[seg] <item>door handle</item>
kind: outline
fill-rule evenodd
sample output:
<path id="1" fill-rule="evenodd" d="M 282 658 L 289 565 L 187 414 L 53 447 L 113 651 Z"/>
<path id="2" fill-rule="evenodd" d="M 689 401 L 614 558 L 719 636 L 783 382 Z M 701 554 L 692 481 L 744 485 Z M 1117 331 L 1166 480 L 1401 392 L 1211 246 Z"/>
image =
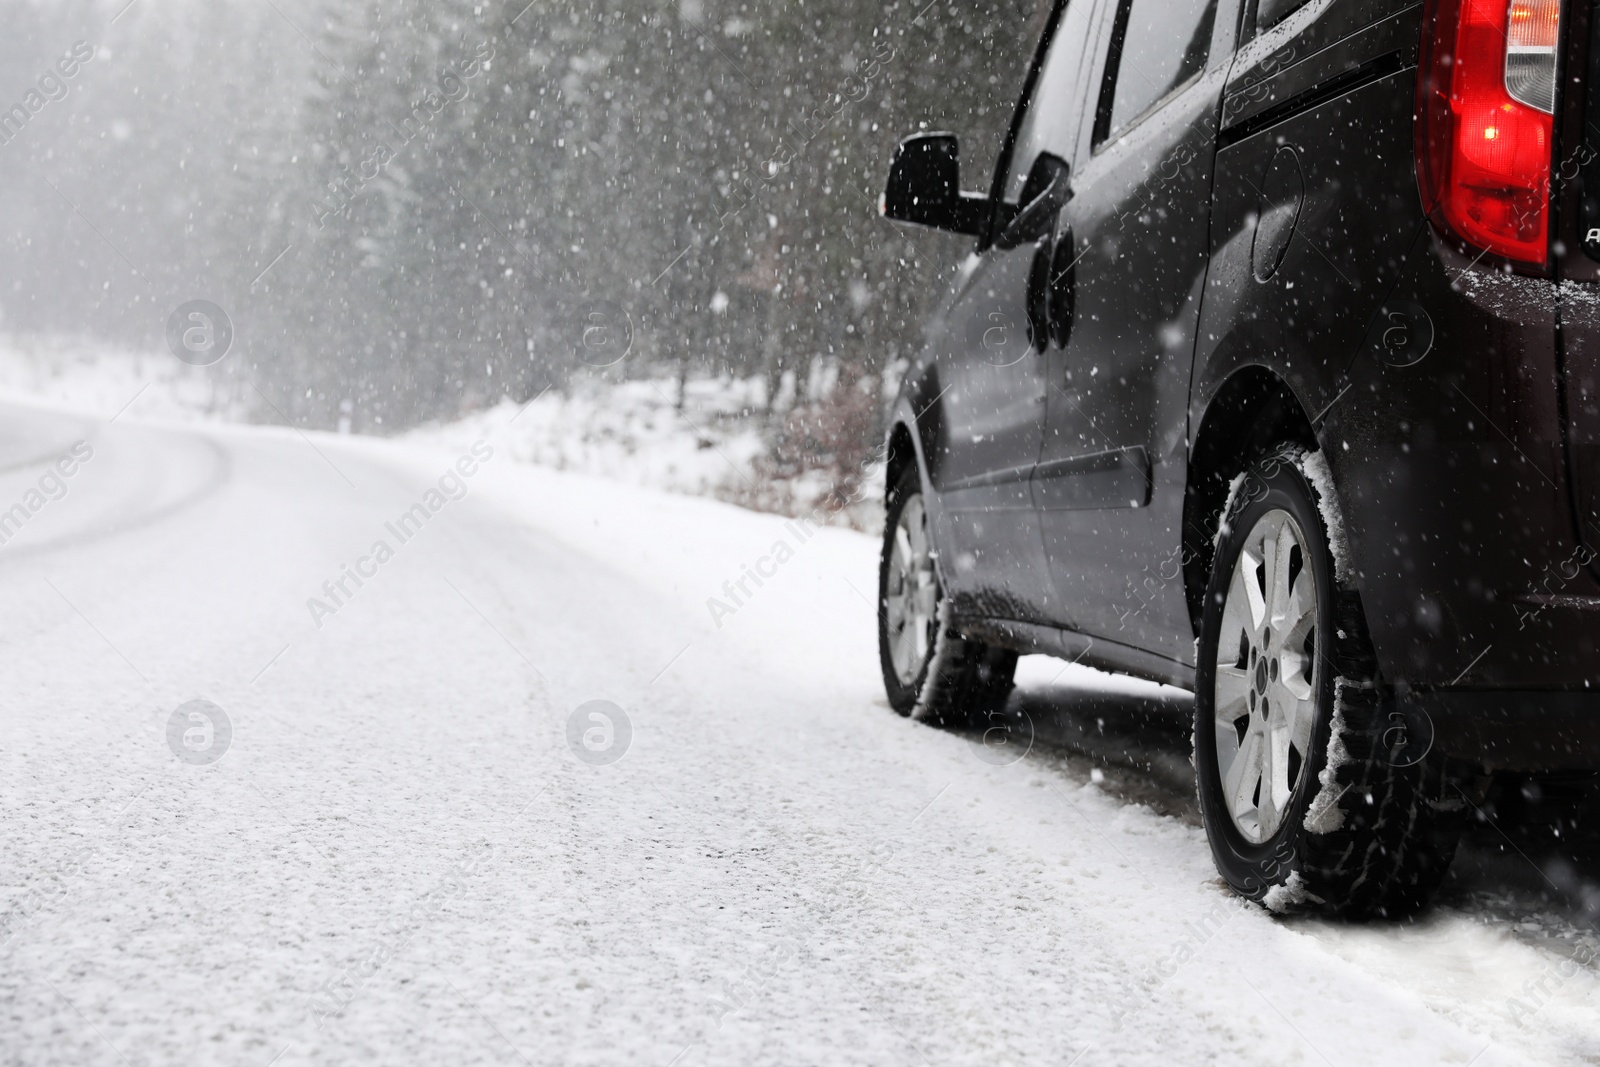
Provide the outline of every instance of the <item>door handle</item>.
<path id="1" fill-rule="evenodd" d="M 1075 248 L 1075 239 L 1071 227 L 1067 226 L 1055 243 L 1049 269 L 1048 296 L 1049 338 L 1060 348 L 1066 348 L 1069 341 L 1075 316 L 1075 278 L 1076 264 L 1081 255 Z"/>
<path id="2" fill-rule="evenodd" d="M 1029 272 L 1025 302 L 1029 342 L 1037 352 L 1044 352 L 1052 341 L 1063 350 L 1069 342 L 1075 314 L 1075 269 L 1079 256 L 1071 227 L 1067 226 L 1055 240 L 1042 239 L 1038 241 Z"/>
<path id="3" fill-rule="evenodd" d="M 1046 238 L 1038 240 L 1028 275 L 1025 303 L 1028 326 L 1028 340 L 1033 349 L 1041 353 L 1045 351 L 1053 334 L 1050 317 L 1052 268 L 1053 264 L 1053 242 Z"/>
<path id="4" fill-rule="evenodd" d="M 1049 236 L 1055 225 L 1057 215 L 1071 197 L 1069 167 L 1065 161 L 1050 153 L 1041 153 L 1036 159 L 1024 188 L 1024 194 L 1035 189 L 1039 190 L 1018 212 L 994 241 L 998 250 L 1010 250 Z"/>

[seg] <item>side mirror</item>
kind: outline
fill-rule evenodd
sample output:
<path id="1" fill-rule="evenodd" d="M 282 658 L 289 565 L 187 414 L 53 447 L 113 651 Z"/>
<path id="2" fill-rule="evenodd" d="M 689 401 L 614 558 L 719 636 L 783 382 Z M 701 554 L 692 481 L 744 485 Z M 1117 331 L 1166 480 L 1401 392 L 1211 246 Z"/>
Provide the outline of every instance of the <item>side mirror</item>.
<path id="1" fill-rule="evenodd" d="M 961 193 L 959 185 L 958 139 L 950 133 L 915 134 L 897 146 L 879 212 L 890 220 L 911 223 L 949 232 L 978 236 L 985 230 L 989 212 L 989 197 L 976 193 Z"/>

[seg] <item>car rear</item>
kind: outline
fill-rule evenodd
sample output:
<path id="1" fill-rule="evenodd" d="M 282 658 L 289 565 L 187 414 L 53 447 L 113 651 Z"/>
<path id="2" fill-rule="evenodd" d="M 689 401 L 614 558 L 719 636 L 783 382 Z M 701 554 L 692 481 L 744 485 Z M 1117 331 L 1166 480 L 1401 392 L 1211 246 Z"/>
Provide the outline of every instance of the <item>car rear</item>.
<path id="1" fill-rule="evenodd" d="M 1198 413 L 1255 362 L 1283 377 L 1308 415 L 1331 468 L 1341 512 L 1344 563 L 1353 571 L 1382 676 L 1448 753 L 1490 768 L 1600 767 L 1600 363 L 1600 102 L 1589 98 L 1599 27 L 1588 6 L 1559 0 L 1432 0 L 1415 6 L 1378 0 L 1333 0 L 1297 6 L 1241 49 L 1224 107 L 1214 198 L 1212 257 L 1197 355 Z"/>
<path id="2" fill-rule="evenodd" d="M 1330 459 L 1349 473 L 1345 511 L 1358 535 L 1363 600 L 1385 676 L 1411 691 L 1446 750 L 1484 765 L 1534 770 L 1600 766 L 1600 698 L 1594 666 L 1600 645 L 1600 586 L 1593 547 L 1600 543 L 1600 257 L 1600 229 L 1586 248 L 1583 238 L 1584 184 L 1599 191 L 1594 114 L 1587 97 L 1590 25 L 1588 7 L 1554 0 L 1434 0 L 1420 10 L 1413 158 L 1421 210 L 1426 217 L 1398 283 L 1384 300 L 1350 369 L 1351 393 L 1329 424 Z"/>

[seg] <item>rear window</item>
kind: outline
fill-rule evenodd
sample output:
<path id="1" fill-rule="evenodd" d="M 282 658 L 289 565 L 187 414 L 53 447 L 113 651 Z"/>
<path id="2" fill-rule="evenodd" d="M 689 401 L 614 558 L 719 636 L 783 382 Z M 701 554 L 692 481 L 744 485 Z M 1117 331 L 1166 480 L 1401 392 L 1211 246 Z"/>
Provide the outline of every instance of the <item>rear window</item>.
<path id="1" fill-rule="evenodd" d="M 1206 66 L 1216 11 L 1216 0 L 1122 0 L 1106 74 L 1109 97 L 1103 92 L 1096 141 L 1103 141 L 1134 122 L 1168 96 L 1197 76 Z"/>

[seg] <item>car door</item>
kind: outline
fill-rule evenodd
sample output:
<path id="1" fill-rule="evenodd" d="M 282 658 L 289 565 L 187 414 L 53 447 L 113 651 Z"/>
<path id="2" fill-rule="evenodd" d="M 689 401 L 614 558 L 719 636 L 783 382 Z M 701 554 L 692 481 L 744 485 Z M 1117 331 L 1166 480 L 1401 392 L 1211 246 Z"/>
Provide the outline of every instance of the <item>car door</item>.
<path id="1" fill-rule="evenodd" d="M 1047 359 L 1047 418 L 1033 485 L 1053 583 L 1075 628 L 1192 666 L 1192 635 L 1183 585 L 1181 553 L 1188 397 L 1199 308 L 1207 270 L 1209 208 L 1219 104 L 1237 27 L 1237 0 L 1114 0 L 1109 6 L 1093 123 L 1080 140 L 1072 199 L 1063 210 L 1057 239 L 1075 251 L 1056 272 L 1056 283 L 1070 285 L 1072 314 L 1067 342 Z"/>
<path id="2" fill-rule="evenodd" d="M 941 326 L 936 356 L 940 393 L 939 453 L 933 464 L 941 505 L 935 521 L 940 543 L 952 549 L 941 556 L 943 578 L 959 613 L 1029 621 L 1047 621 L 1057 613 L 1031 487 L 1046 411 L 1046 366 L 1032 342 L 1028 321 L 1027 288 L 1037 249 L 1032 242 L 1009 248 L 999 240 L 988 242 L 963 265 L 964 278 Z M 1012 123 L 991 191 L 998 220 L 1008 220 L 1034 191 L 1026 185 L 1041 155 L 1068 152 L 1077 135 L 1074 104 L 1087 30 L 1098 0 L 1070 0 L 1053 10 Z"/>

